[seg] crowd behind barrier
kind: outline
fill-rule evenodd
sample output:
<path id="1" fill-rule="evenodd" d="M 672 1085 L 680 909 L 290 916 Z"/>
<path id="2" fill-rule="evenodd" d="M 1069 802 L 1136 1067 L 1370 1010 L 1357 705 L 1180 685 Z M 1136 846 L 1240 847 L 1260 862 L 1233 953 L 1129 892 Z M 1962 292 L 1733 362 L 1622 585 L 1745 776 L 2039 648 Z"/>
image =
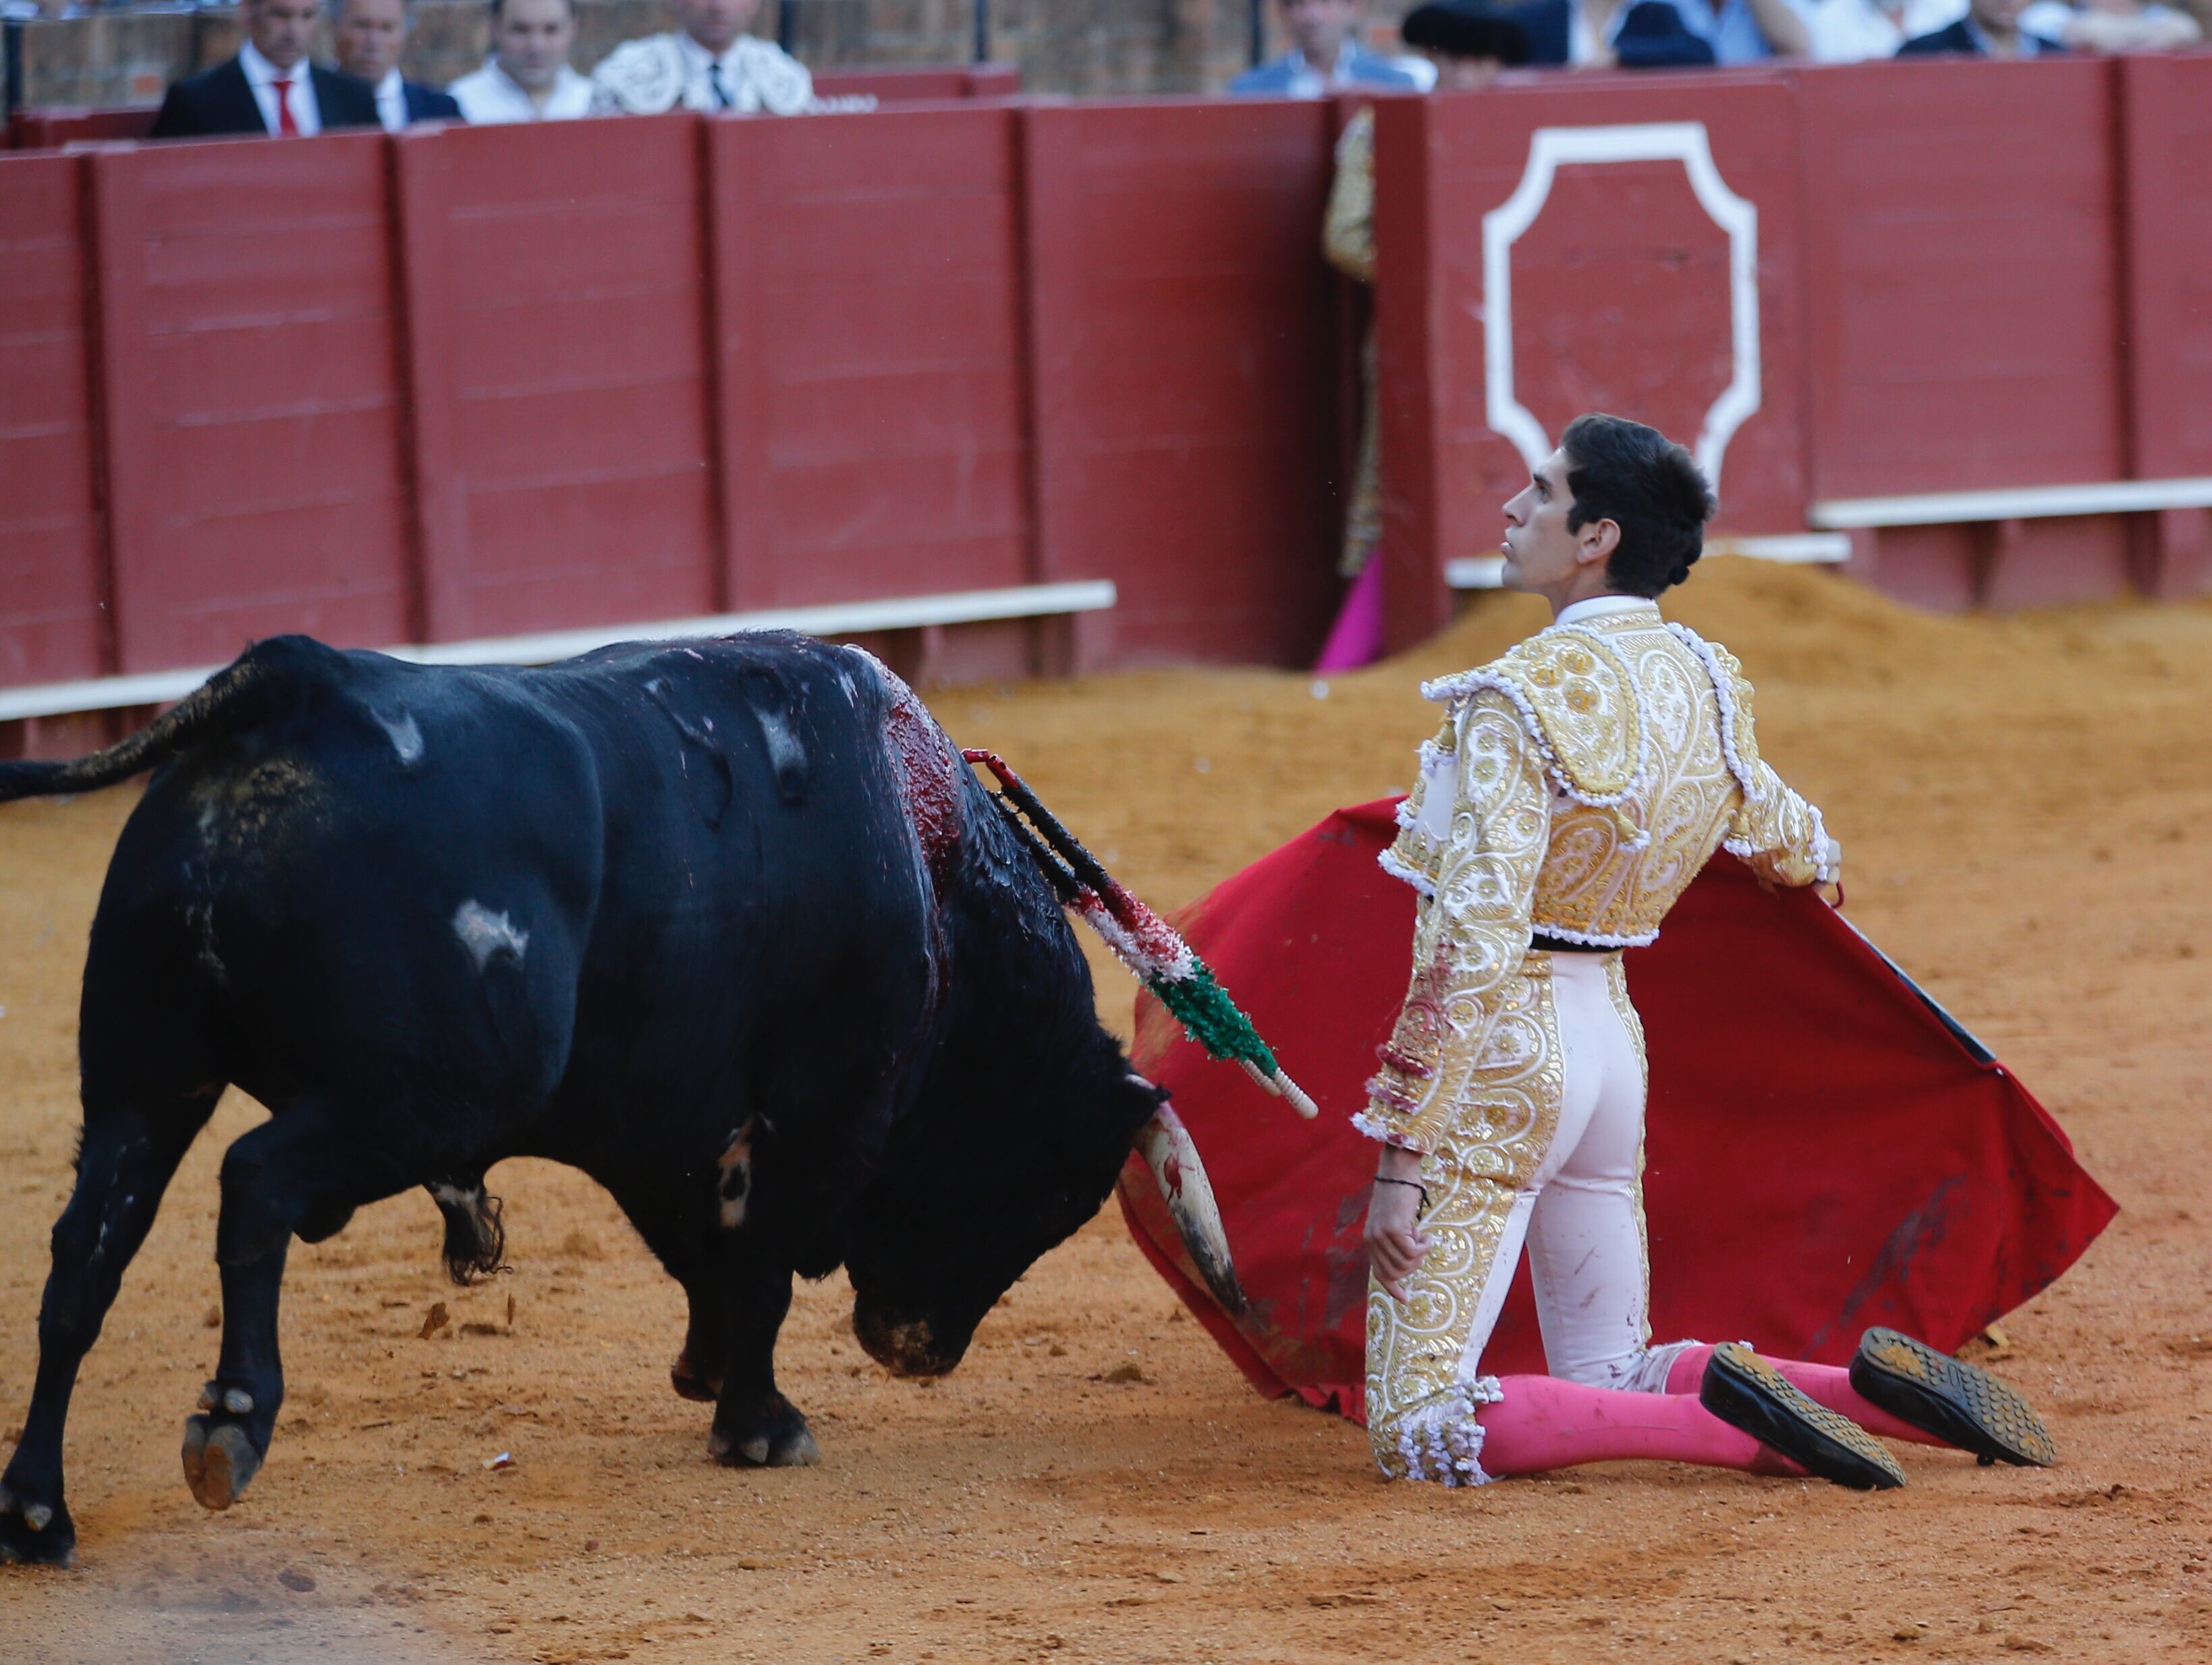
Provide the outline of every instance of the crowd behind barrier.
<path id="1" fill-rule="evenodd" d="M 0 688 L 221 662 L 253 637 L 291 629 L 372 647 L 1072 580 L 1111 580 L 1121 605 L 1072 626 L 1071 663 L 1308 659 L 1332 614 L 1354 421 L 1340 392 L 1358 344 L 1319 240 L 1346 100 L 927 104 L 782 122 L 676 113 L 625 121 L 332 134 L 310 143 L 127 146 L 0 159 Z M 2212 574 L 2212 53 L 2157 58 L 1500 80 L 1487 94 L 1376 100 L 1374 219 L 1386 574 L 1395 640 L 1443 622 L 1453 570 L 1495 552 L 1498 504 L 1566 414 L 1599 405 L 1690 435 L 1719 480 L 1726 538 L 1842 538 L 1875 583 L 1942 605 L 2204 588 Z M 960 669 L 1002 675 L 1038 664 L 1034 625 L 962 636 Z"/>
<path id="2" fill-rule="evenodd" d="M 1387 0 L 1111 0 L 1112 15 L 1065 15 L 1050 2 L 1025 9 L 1011 33 L 980 0 L 969 20 L 866 0 L 717 0 L 711 10 L 746 15 L 753 32 L 793 49 L 803 34 L 839 62 L 851 62 L 854 44 L 879 40 L 899 60 L 990 57 L 1001 46 L 1038 70 L 1033 84 L 1054 90 L 1149 93 L 1224 86 L 1233 74 L 1223 50 L 1244 21 L 1253 67 L 1234 78 L 1235 91 L 1318 95 L 1352 88 L 1427 88 L 1437 60 Z M 2212 21 L 2212 0 L 1442 0 L 1417 12 L 1484 15 L 1512 38 L 1490 48 L 1504 65 L 1674 68 L 1783 61 L 1832 63 L 1926 52 L 2002 57 L 2154 51 L 2192 46 Z M 58 21 L 160 18 L 190 23 L 185 34 L 125 45 L 114 32 L 38 55 L 27 76 L 16 59 L 21 38 L 9 34 L 10 112 L 98 100 L 91 82 L 149 91 L 147 54 L 169 52 L 168 82 L 228 54 L 239 12 L 228 4 L 196 7 L 184 0 L 137 6 L 97 0 L 0 0 L 0 15 Z M 487 3 L 422 7 L 426 35 L 407 52 L 408 76 L 428 88 L 488 74 L 505 18 Z M 557 0 L 570 27 L 558 54 L 590 76 L 606 57 L 666 28 L 670 0 Z M 1072 34 L 1098 44 L 1143 27 L 1146 6 L 1160 8 L 1157 31 L 1183 44 L 1158 54 L 1118 52 L 1119 67 L 1067 63 Z M 336 0 L 331 0 L 317 52 L 331 59 Z M 43 66 L 50 57 L 66 87 L 58 95 Z M 134 60 L 104 66 L 91 60 L 120 55 Z M 512 115 L 503 100 L 485 106 Z"/>

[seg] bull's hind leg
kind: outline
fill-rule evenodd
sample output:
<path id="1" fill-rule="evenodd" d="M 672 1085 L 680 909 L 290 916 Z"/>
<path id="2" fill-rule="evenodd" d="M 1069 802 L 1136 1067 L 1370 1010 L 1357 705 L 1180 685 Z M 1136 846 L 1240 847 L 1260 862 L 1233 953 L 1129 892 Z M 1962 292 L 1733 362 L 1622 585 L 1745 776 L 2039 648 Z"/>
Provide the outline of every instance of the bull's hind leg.
<path id="1" fill-rule="evenodd" d="M 354 1209 L 417 1185 L 422 1178 L 397 1154 L 359 1135 L 362 1121 L 328 1099 L 315 1097 L 300 1103 L 234 1142 L 224 1157 L 216 1253 L 222 1288 L 223 1332 L 218 1370 L 186 1425 L 181 1461 L 195 1498 L 210 1510 L 227 1509 L 245 1489 L 266 1455 L 284 1389 L 277 1338 L 281 1285 L 290 1239 L 295 1233 L 313 1241 L 337 1230 Z"/>
<path id="2" fill-rule="evenodd" d="M 725 1316 L 726 1372 L 709 1437 L 709 1453 L 726 1466 L 799 1466 L 818 1462 L 821 1454 L 803 1413 L 777 1390 L 773 1367 L 775 1344 L 792 1299 L 792 1272 L 746 1245 L 732 1249 L 721 1283 Z"/>
<path id="3" fill-rule="evenodd" d="M 97 1085 L 88 1065 L 84 1126 L 72 1195 L 52 1234 L 52 1267 L 39 1318 L 40 1357 L 31 1403 L 16 1449 L 0 1483 L 0 1560 L 67 1565 L 73 1556 L 76 1534 L 64 1496 L 63 1453 L 65 1421 L 81 1363 L 97 1337 L 128 1266 L 143 1243 L 177 1165 L 213 1109 L 222 1086 L 209 1083 L 185 1095 L 161 1096 L 140 1091 L 119 1098 Z"/>

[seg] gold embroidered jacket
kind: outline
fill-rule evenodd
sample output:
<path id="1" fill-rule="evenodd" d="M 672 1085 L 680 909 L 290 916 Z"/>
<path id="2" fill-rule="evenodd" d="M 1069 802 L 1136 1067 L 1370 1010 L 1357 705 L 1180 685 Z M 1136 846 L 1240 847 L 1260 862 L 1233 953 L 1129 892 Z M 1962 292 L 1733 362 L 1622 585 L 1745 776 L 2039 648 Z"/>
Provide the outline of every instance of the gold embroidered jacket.
<path id="1" fill-rule="evenodd" d="M 1784 784 L 1757 753 L 1748 684 L 1734 657 L 1644 603 L 1555 624 L 1485 667 L 1424 685 L 1424 696 L 1449 708 L 1440 732 L 1422 748 L 1420 777 L 1399 812 L 1400 833 L 1381 862 L 1420 891 L 1409 993 L 1358 1126 L 1370 1134 L 1425 1153 L 1456 1117 L 1534 933 L 1595 947 L 1629 947 L 1654 940 L 1664 915 L 1717 847 L 1728 848 L 1769 880 L 1796 886 L 1835 878 L 1838 855 L 1817 810 Z"/>

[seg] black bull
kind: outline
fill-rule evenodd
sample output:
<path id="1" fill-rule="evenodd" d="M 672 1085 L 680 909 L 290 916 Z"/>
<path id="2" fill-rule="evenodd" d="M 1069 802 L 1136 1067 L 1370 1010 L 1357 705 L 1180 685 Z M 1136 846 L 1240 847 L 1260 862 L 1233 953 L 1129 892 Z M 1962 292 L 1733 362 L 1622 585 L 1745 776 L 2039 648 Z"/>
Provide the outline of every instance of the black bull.
<path id="1" fill-rule="evenodd" d="M 1096 1213 L 1137 1137 L 1158 1139 L 1162 1100 L 1096 1021 L 1089 972 L 1052 889 L 939 728 L 900 682 L 865 653 L 781 635 L 613 648 L 545 670 L 426 668 L 290 637 L 264 642 L 139 736 L 76 763 L 0 763 L 0 799 L 100 787 L 159 765 L 118 839 L 91 931 L 79 1033 L 84 1124 L 73 1194 L 54 1230 L 32 1406 L 0 1489 L 0 1559 L 66 1562 L 75 1540 L 63 1488 L 63 1430 L 76 1376 L 181 1158 L 232 1083 L 273 1112 L 224 1156 L 216 1241 L 224 1326 L 216 1375 L 185 1429 L 184 1469 L 202 1504 L 227 1508 L 264 1461 L 283 1391 L 277 1345 L 279 1290 L 289 1239 L 324 1240 L 364 1204 L 427 1186 L 447 1218 L 446 1256 L 458 1279 L 496 1267 L 503 1239 L 485 1170 L 508 1156 L 571 1164 L 604 1185 L 689 1297 L 689 1330 L 672 1375 L 678 1391 L 715 1403 L 708 1449 L 728 1464 L 805 1463 L 817 1455 L 805 1418 L 776 1389 L 772 1355 L 794 1276 L 848 1269 L 856 1334 L 877 1360 L 905 1375 L 949 1371 L 986 1312 L 1028 1266 Z"/>

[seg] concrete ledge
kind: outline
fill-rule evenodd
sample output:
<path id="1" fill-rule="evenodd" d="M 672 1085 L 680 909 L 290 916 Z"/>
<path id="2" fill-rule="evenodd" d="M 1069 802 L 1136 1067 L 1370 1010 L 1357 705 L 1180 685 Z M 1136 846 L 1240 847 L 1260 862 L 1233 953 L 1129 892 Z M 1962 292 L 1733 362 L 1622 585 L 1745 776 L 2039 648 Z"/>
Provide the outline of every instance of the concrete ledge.
<path id="1" fill-rule="evenodd" d="M 1838 530 L 1989 522 L 2212 507 L 2212 476 L 1824 501 L 1811 504 L 1807 518 L 1814 527 Z"/>
<path id="2" fill-rule="evenodd" d="M 1116 586 L 1109 580 L 1087 580 L 757 611 L 443 643 L 400 646 L 385 650 L 392 657 L 424 665 L 545 665 L 624 641 L 686 640 L 778 629 L 828 638 L 1104 611 L 1116 605 Z M 0 689 L 0 722 L 164 704 L 182 699 L 222 666 L 209 666 Z"/>
<path id="3" fill-rule="evenodd" d="M 1849 536 L 1838 531 L 1757 536 L 1718 535 L 1707 538 L 1703 553 L 1707 556 L 1729 555 L 1796 564 L 1838 564 L 1850 560 L 1852 552 Z M 1500 588 L 1504 560 L 1502 555 L 1453 558 L 1445 563 L 1446 586 L 1456 592 Z"/>

